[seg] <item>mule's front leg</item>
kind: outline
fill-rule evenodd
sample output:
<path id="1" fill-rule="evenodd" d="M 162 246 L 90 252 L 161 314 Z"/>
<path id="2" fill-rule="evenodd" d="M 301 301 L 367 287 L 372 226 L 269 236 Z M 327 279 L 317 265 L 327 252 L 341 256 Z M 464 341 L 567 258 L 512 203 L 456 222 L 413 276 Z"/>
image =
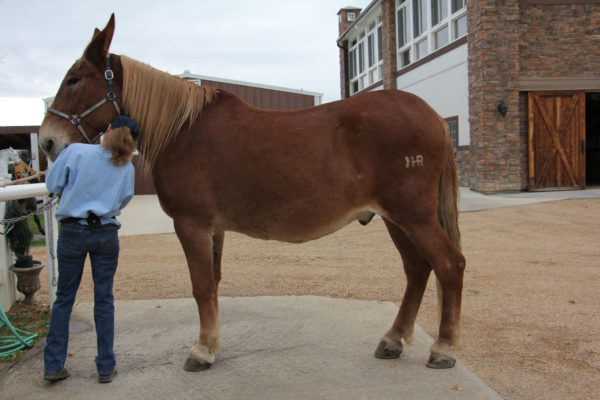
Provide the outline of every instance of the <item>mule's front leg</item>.
<path id="1" fill-rule="evenodd" d="M 194 372 L 208 369 L 215 362 L 215 354 L 219 346 L 219 331 L 217 282 L 213 265 L 213 237 L 211 230 L 189 222 L 191 219 L 183 218 L 183 220 L 175 220 L 175 230 L 184 250 L 186 257 L 193 289 L 193 295 L 197 304 L 200 321 L 200 332 L 198 340 L 190 350 L 188 358 L 184 366 L 184 370 Z"/>

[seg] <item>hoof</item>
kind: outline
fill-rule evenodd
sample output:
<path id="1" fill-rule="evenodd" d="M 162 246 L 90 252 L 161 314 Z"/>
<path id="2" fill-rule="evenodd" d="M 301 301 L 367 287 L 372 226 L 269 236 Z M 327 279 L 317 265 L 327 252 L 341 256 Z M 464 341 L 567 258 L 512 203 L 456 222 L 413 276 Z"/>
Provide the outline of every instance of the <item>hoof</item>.
<path id="1" fill-rule="evenodd" d="M 432 352 L 430 358 L 426 365 L 428 368 L 437 369 L 446 369 L 454 367 L 456 360 L 453 358 L 442 354 L 437 352 Z"/>
<path id="2" fill-rule="evenodd" d="M 381 340 L 375 352 L 375 357 L 381 359 L 395 359 L 399 357 L 403 350 L 403 346 L 401 342 L 392 342 Z"/>
<path id="3" fill-rule="evenodd" d="M 204 362 L 199 361 L 191 358 L 188 358 L 185 363 L 183 370 L 189 372 L 193 372 L 204 371 L 210 368 L 212 364 Z"/>

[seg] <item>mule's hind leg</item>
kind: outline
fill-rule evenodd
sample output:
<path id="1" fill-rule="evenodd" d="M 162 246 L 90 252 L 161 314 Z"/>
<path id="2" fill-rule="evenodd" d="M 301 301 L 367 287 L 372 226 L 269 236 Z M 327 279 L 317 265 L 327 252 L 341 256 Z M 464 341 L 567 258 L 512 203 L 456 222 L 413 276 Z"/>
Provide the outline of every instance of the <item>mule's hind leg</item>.
<path id="1" fill-rule="evenodd" d="M 384 219 L 388 231 L 393 241 L 401 255 L 405 272 L 407 279 L 407 284 L 402 303 L 396 318 L 390 330 L 387 331 L 381 340 L 375 352 L 375 357 L 385 359 L 398 357 L 403 349 L 402 338 L 409 344 L 412 342 L 415 320 L 418 312 L 431 270 L 430 266 L 414 246 L 403 231 L 399 227 Z"/>
<path id="2" fill-rule="evenodd" d="M 460 333 L 460 314 L 463 278 L 465 259 L 444 231 L 439 221 L 435 206 L 424 201 L 405 203 L 405 209 L 410 209 L 411 213 L 407 213 L 402 210 L 384 212 L 383 218 L 399 227 L 433 270 L 442 288 L 441 315 L 438 338 L 431 348 L 431 355 L 427 366 L 433 368 L 450 368 L 455 364 L 456 350 L 459 345 Z M 393 210 L 387 206 L 385 210 Z"/>
<path id="3" fill-rule="evenodd" d="M 436 215 L 432 215 L 429 219 L 421 220 L 417 223 L 413 223 L 403 226 L 403 229 L 411 241 L 431 266 L 438 280 L 442 290 L 441 309 L 441 319 L 438 337 L 431 349 L 431 356 L 426 366 L 433 368 L 449 368 L 454 366 L 456 359 L 455 353 L 460 341 L 460 318 L 463 277 L 465 265 L 465 259 L 441 227 Z"/>
<path id="4" fill-rule="evenodd" d="M 219 345 L 219 333 L 217 287 L 217 281 L 215 276 L 213 248 L 213 236 L 209 229 L 197 225 L 186 218 L 174 219 L 175 230 L 184 250 L 186 257 L 193 289 L 193 295 L 197 303 L 200 321 L 200 332 L 198 340 L 190 350 L 188 358 L 184 366 L 185 371 L 195 371 L 206 370 L 214 363 L 215 355 Z"/>

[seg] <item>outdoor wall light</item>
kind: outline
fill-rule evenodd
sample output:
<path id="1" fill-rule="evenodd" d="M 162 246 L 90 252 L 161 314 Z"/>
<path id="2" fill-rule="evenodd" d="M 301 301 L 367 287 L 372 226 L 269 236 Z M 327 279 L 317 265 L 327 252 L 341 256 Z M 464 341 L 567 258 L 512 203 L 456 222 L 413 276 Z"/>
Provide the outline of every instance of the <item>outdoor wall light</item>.
<path id="1" fill-rule="evenodd" d="M 508 107 L 505 103 L 503 99 L 498 105 L 497 108 L 498 111 L 504 118 L 507 114 Z"/>

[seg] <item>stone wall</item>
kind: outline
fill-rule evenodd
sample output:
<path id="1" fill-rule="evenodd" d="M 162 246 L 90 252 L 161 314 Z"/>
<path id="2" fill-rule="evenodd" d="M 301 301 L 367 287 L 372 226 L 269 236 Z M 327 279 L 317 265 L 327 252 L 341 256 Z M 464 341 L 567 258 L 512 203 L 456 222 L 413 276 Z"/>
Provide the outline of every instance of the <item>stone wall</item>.
<path id="1" fill-rule="evenodd" d="M 472 187 L 473 177 L 471 167 L 470 150 L 470 146 L 460 146 L 455 153 L 455 157 L 457 166 L 457 170 L 459 183 L 460 186 L 468 187 Z"/>
<path id="2" fill-rule="evenodd" d="M 517 1 L 475 0 L 467 0 L 468 18 L 468 39 L 470 139 L 470 152 L 472 181 L 471 188 L 484 193 L 499 191 L 521 190 L 522 163 L 520 151 L 521 144 L 518 82 L 519 66 L 519 7 Z M 501 101 L 509 108 L 506 116 L 502 116 L 497 109 Z"/>
<path id="3" fill-rule="evenodd" d="M 600 68 L 600 4 L 573 4 L 539 5 L 521 4 L 519 12 L 520 16 L 519 37 L 519 60 L 521 77 L 598 77 Z"/>

